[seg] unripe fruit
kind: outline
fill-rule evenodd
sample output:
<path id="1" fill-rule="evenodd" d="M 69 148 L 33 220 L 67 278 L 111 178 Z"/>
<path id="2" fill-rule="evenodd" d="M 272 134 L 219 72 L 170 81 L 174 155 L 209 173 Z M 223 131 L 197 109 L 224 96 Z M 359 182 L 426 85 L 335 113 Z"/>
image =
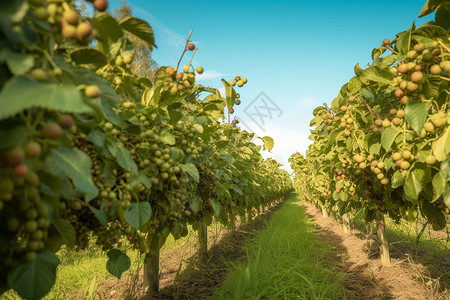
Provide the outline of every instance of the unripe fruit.
<path id="1" fill-rule="evenodd" d="M 394 119 L 393 117 L 392 124 L 395 124 L 393 125 L 397 126 L 401 123 L 401 119 L 396 117 Z"/>
<path id="2" fill-rule="evenodd" d="M 384 178 L 379 182 L 383 185 L 387 185 L 389 183 L 389 179 L 388 178 Z"/>
<path id="3" fill-rule="evenodd" d="M 77 26 L 76 30 L 76 34 L 77 36 L 80 40 L 83 40 L 89 36 L 92 32 L 93 28 L 92 28 L 91 24 L 90 24 L 86 22 L 82 22 Z"/>
<path id="4" fill-rule="evenodd" d="M 189 43 L 187 47 L 189 49 L 187 50 L 193 51 L 195 48 L 195 44 L 191 43 Z"/>
<path id="5" fill-rule="evenodd" d="M 105 11 L 107 9 L 108 5 L 108 1 L 106 0 L 96 0 L 93 2 L 95 9 L 96 9 L 100 11 Z"/>
<path id="6" fill-rule="evenodd" d="M 408 62 L 406 65 L 409 71 L 411 71 L 415 69 L 416 65 L 416 63 L 412 62 Z"/>
<path id="7" fill-rule="evenodd" d="M 90 98 L 95 98 L 100 97 L 102 93 L 99 87 L 95 85 L 90 85 L 85 88 L 85 95 Z"/>
<path id="8" fill-rule="evenodd" d="M 204 72 L 204 68 L 200 66 L 196 68 L 196 70 L 198 74 L 202 74 Z"/>
<path id="9" fill-rule="evenodd" d="M 445 71 L 448 73 L 450 73 L 450 61 L 443 61 L 442 63 L 441 61 L 440 67 Z"/>
<path id="10" fill-rule="evenodd" d="M 439 113 L 432 116 L 431 115 L 431 120 L 435 127 L 439 127 L 437 128 L 444 126 L 445 124 L 444 114 L 439 114 Z"/>
<path id="11" fill-rule="evenodd" d="M 184 65 L 182 69 L 184 73 L 188 73 L 189 71 L 189 65 Z"/>
<path id="12" fill-rule="evenodd" d="M 411 80 L 416 83 L 420 82 L 423 78 L 423 73 L 419 71 L 416 71 L 411 74 Z"/>
<path id="13" fill-rule="evenodd" d="M 6 159 L 8 163 L 12 165 L 16 165 L 21 163 L 24 161 L 25 157 L 25 153 L 23 149 L 19 147 L 14 147 L 7 151 L 6 155 Z"/>
<path id="14" fill-rule="evenodd" d="M 18 230 L 20 226 L 20 222 L 17 218 L 13 217 L 14 218 L 9 218 L 7 222 L 7 226 L 8 230 L 12 231 L 16 231 Z"/>
<path id="15" fill-rule="evenodd" d="M 236 105 L 240 105 L 241 104 L 241 100 L 236 100 L 235 103 Z"/>
<path id="16" fill-rule="evenodd" d="M 123 58 L 123 62 L 127 65 L 131 64 L 133 60 L 133 56 L 131 55 L 125 55 Z"/>
<path id="17" fill-rule="evenodd" d="M 386 128 L 391 126 L 391 122 L 387 119 L 385 119 L 382 121 L 382 125 L 385 129 Z"/>
<path id="18" fill-rule="evenodd" d="M 402 152 L 402 157 L 407 160 L 409 160 L 411 158 L 412 154 L 409 150 L 406 150 Z"/>
<path id="19" fill-rule="evenodd" d="M 36 68 L 30 71 L 30 76 L 34 79 L 38 81 L 44 81 L 48 80 L 48 77 L 46 72 L 41 68 Z"/>
<path id="20" fill-rule="evenodd" d="M 394 75 L 396 75 L 398 71 L 397 72 L 397 68 L 393 67 L 391 68 L 389 68 L 390 73 Z"/>
<path id="21" fill-rule="evenodd" d="M 63 13 L 63 17 L 65 21 L 69 24 L 73 25 L 77 25 L 78 21 L 78 15 L 75 10 L 69 9 L 71 10 L 68 10 Z"/>
<path id="22" fill-rule="evenodd" d="M 439 65 L 435 64 L 436 65 L 432 65 L 430 68 L 430 73 L 434 75 L 439 75 L 441 72 L 442 71 Z"/>
<path id="23" fill-rule="evenodd" d="M 424 124 L 424 127 L 427 132 L 435 131 L 433 130 L 435 129 L 433 124 L 429 122 L 428 122 Z"/>
<path id="24" fill-rule="evenodd" d="M 235 86 L 236 85 L 235 81 L 231 81 L 228 83 L 232 86 Z"/>
<path id="25" fill-rule="evenodd" d="M 407 88 L 408 82 L 406 81 L 402 81 L 399 86 L 402 90 L 405 90 Z"/>
<path id="26" fill-rule="evenodd" d="M 66 24 L 62 29 L 61 34 L 62 32 L 62 36 L 66 39 L 73 39 L 77 37 L 77 29 L 76 27 L 72 25 Z"/>
<path id="27" fill-rule="evenodd" d="M 38 228 L 38 225 L 36 221 L 32 220 L 28 220 L 25 224 L 25 230 L 30 233 L 31 233 L 35 232 Z"/>
<path id="28" fill-rule="evenodd" d="M 424 44 L 420 43 L 418 45 L 417 43 L 414 47 L 414 50 L 418 51 L 416 52 L 421 52 L 425 49 Z"/>
<path id="29" fill-rule="evenodd" d="M 432 165 L 435 164 L 437 160 L 435 156 L 430 154 L 430 156 L 429 154 L 426 158 L 426 162 L 428 165 Z"/>
<path id="30" fill-rule="evenodd" d="M 406 58 L 410 59 L 414 59 L 417 55 L 417 51 L 413 50 L 411 50 L 406 54 Z"/>
<path id="31" fill-rule="evenodd" d="M 411 165 L 410 164 L 408 161 L 402 161 L 400 164 L 400 168 L 404 170 L 405 170 L 409 169 Z"/>
<path id="32" fill-rule="evenodd" d="M 381 162 L 378 162 L 377 166 L 380 170 L 381 169 L 385 167 L 385 163 L 383 161 L 379 161 Z"/>
<path id="33" fill-rule="evenodd" d="M 26 253 L 25 257 L 24 257 L 26 261 L 31 262 L 35 261 L 37 257 L 36 252 L 32 251 L 30 251 Z"/>
<path id="34" fill-rule="evenodd" d="M 400 98 L 403 96 L 404 92 L 400 89 L 396 89 L 394 92 L 395 97 Z"/>
<path id="35" fill-rule="evenodd" d="M 42 129 L 42 133 L 45 138 L 54 139 L 58 138 L 62 136 L 63 132 L 62 128 L 56 123 L 47 123 Z"/>
<path id="36" fill-rule="evenodd" d="M 402 63 L 403 64 L 399 64 L 397 68 L 398 72 L 403 73 L 407 73 L 408 71 L 407 65 Z"/>
<path id="37" fill-rule="evenodd" d="M 376 126 L 382 126 L 383 121 L 380 119 L 376 119 L 374 123 L 375 123 Z"/>
<path id="38" fill-rule="evenodd" d="M 238 87 L 242 87 L 244 84 L 242 80 L 238 80 L 240 81 L 236 81 L 238 82 L 236 83 Z"/>
<path id="39" fill-rule="evenodd" d="M 401 96 L 400 103 L 406 105 L 408 103 L 409 99 L 409 97 L 407 96 L 403 96 L 402 98 Z"/>
<path id="40" fill-rule="evenodd" d="M 74 121 L 71 115 L 65 114 L 61 116 L 58 121 L 59 124 L 62 128 L 67 129 L 72 128 L 70 127 L 74 126 Z"/>
<path id="41" fill-rule="evenodd" d="M 25 178 L 28 174 L 29 171 L 27 166 L 24 164 L 20 164 L 13 168 L 13 174 L 17 177 L 21 178 Z"/>
<path id="42" fill-rule="evenodd" d="M 380 180 L 384 178 L 384 174 L 382 173 L 378 173 L 377 176 L 378 179 Z"/>
<path id="43" fill-rule="evenodd" d="M 118 84 L 119 86 L 122 82 L 121 78 L 117 77 L 114 79 L 114 84 L 118 86 Z"/>
<path id="44" fill-rule="evenodd" d="M 180 73 L 177 74 L 176 77 L 177 80 L 182 80 L 182 79 L 184 75 L 184 74 L 180 72 Z"/>
<path id="45" fill-rule="evenodd" d="M 392 154 L 392 159 L 395 161 L 397 161 L 401 159 L 402 157 L 402 155 L 400 153 L 396 152 Z"/>
<path id="46" fill-rule="evenodd" d="M 44 7 L 41 7 L 37 8 L 34 12 L 34 14 L 37 19 L 44 20 L 48 18 L 48 13 L 46 8 Z"/>
<path id="47" fill-rule="evenodd" d="M 404 117 L 404 113 L 405 114 L 403 110 L 398 110 L 396 114 L 396 116 L 400 118 Z"/>

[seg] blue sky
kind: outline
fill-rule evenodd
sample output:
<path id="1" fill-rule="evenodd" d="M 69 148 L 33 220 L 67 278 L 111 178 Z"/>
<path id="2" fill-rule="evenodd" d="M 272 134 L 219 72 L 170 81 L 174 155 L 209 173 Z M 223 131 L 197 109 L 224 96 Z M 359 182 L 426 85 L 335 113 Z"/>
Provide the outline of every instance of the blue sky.
<path id="1" fill-rule="evenodd" d="M 304 154 L 309 144 L 309 124 L 315 107 L 325 102 L 329 104 L 337 95 L 341 87 L 353 76 L 353 68 L 357 62 L 364 68 L 371 60 L 370 55 L 373 48 L 379 47 L 384 38 L 394 39 L 397 33 L 408 29 L 414 21 L 419 25 L 432 20 L 434 16 L 417 17 L 426 0 L 391 1 L 231 1 L 165 1 L 127 0 L 133 9 L 133 16 L 146 20 L 153 27 L 157 47 L 152 55 L 160 66 L 176 65 L 183 49 L 189 30 L 194 30 L 191 39 L 198 48 L 193 64 L 205 67 L 205 73 L 198 82 L 204 85 L 221 88 L 221 77 L 231 81 L 237 74 L 249 79 L 244 88 L 237 88 L 243 103 L 236 108 L 235 116 L 241 121 L 241 126 L 254 132 L 260 136 L 268 135 L 274 137 L 275 145 L 272 153 L 265 152 L 264 156 L 271 156 L 287 166 L 287 160 L 292 153 L 298 151 Z M 253 102 L 262 91 L 282 111 L 273 111 L 271 117 L 264 118 L 264 126 L 256 116 L 251 116 L 253 105 L 262 104 L 260 98 Z M 119 0 L 110 1 L 110 7 L 118 7 Z M 183 63 L 189 62 L 191 53 L 187 53 Z M 275 107 L 265 98 L 270 107 Z"/>

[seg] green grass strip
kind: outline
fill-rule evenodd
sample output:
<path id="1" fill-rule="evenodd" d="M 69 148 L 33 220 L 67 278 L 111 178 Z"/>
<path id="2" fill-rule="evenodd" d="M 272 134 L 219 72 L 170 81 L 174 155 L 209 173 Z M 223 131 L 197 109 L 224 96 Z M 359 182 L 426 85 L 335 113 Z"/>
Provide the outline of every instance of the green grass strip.
<path id="1" fill-rule="evenodd" d="M 300 201 L 296 194 L 292 194 L 279 210 L 275 212 L 264 230 L 260 232 L 253 242 L 244 248 L 247 254 L 248 262 L 239 264 L 231 263 L 229 275 L 221 286 L 210 299 L 346 299 L 344 289 L 341 283 L 346 274 L 332 272 L 333 263 L 325 256 L 331 252 L 332 247 L 321 242 L 315 232 L 314 224 L 307 216 L 304 207 L 299 205 Z"/>

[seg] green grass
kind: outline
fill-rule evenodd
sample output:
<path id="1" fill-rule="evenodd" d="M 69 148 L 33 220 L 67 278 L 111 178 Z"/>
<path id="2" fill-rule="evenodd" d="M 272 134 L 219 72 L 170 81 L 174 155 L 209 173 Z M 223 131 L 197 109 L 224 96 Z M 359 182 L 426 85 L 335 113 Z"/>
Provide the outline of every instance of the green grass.
<path id="1" fill-rule="evenodd" d="M 252 244 L 245 246 L 248 262 L 239 264 L 232 264 L 228 275 L 222 286 L 216 290 L 211 299 L 346 299 L 345 292 L 341 282 L 346 275 L 332 271 L 333 263 L 325 256 L 331 252 L 331 247 L 321 242 L 316 234 L 314 225 L 306 215 L 304 207 L 297 204 L 301 201 L 293 193 L 285 204 L 276 212 L 263 231 L 258 234 Z"/>

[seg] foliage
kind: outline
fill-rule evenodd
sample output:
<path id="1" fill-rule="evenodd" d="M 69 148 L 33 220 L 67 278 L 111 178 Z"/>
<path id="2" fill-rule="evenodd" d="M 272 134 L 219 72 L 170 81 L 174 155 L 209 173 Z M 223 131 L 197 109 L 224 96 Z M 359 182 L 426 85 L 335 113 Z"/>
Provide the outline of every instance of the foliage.
<path id="1" fill-rule="evenodd" d="M 231 109 L 237 96 L 235 90 L 226 86 L 227 94 L 224 99 L 217 90 L 195 84 L 195 72 L 178 73 L 171 67 L 160 67 L 153 82 L 132 72 L 135 49 L 130 34 L 151 48 L 155 47 L 152 27 L 142 20 L 129 16 L 119 22 L 105 12 L 107 1 L 94 1 L 95 16 L 82 17 L 74 11 L 73 1 L 18 0 L 0 3 L 0 102 L 2 106 L 0 119 L 0 292 L 12 287 L 26 299 L 37 299 L 46 294 L 54 283 L 58 259 L 54 254 L 63 244 L 83 250 L 92 237 L 108 254 L 107 269 L 118 277 L 129 267 L 129 260 L 119 248 L 124 235 L 135 249 L 145 253 L 158 250 L 171 233 L 176 239 L 187 234 L 187 224 L 210 223 L 214 215 L 223 224 L 235 221 L 235 216 L 284 196 L 291 188 L 290 176 L 273 160 L 264 160 L 259 152 L 261 147 L 250 142 L 254 135 L 219 121 L 224 118 L 224 108 Z"/>
<path id="2" fill-rule="evenodd" d="M 431 9 L 436 11 L 436 20 L 416 28 L 413 23 L 411 28 L 398 34 L 393 41 L 384 40 L 382 46 L 372 51 L 373 63 L 366 70 L 355 65 L 355 76 L 344 85 L 329 107 L 325 106 L 317 107 L 310 125 L 314 127 L 309 138 L 314 142 L 307 151 L 306 158 L 296 152 L 289 160 L 295 172 L 295 186 L 310 201 L 319 201 L 325 209 L 335 209 L 340 213 L 364 211 L 366 222 L 387 214 L 394 220 L 404 219 L 414 223 L 420 212 L 437 231 L 448 227 L 448 215 L 450 207 L 450 105 L 449 85 L 450 59 L 449 24 L 441 16 L 447 14 L 449 2 L 441 1 Z M 428 10 L 434 2 L 430 0 L 423 9 Z M 393 54 L 382 56 L 389 49 Z"/>

